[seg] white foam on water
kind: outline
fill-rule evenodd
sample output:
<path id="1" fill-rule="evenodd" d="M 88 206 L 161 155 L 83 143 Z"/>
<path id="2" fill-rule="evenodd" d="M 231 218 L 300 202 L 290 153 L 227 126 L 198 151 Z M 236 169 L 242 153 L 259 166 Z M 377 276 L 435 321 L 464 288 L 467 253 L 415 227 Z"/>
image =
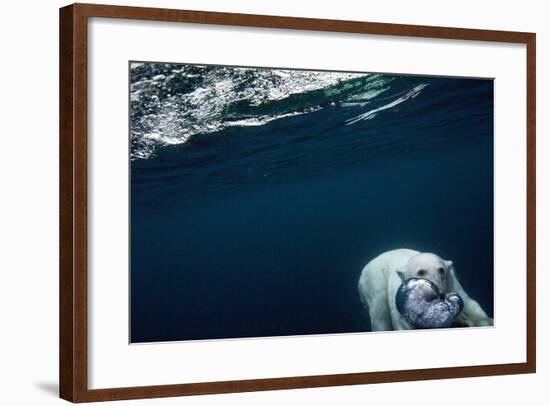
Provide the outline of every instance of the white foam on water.
<path id="1" fill-rule="evenodd" d="M 191 65 L 173 65 L 172 69 L 167 65 L 158 65 L 165 71 L 151 77 L 147 75 L 132 82 L 130 88 L 130 100 L 134 105 L 144 109 L 143 113 L 131 122 L 131 136 L 136 145 L 132 145 L 132 158 L 146 158 L 152 155 L 158 145 L 186 143 L 193 135 L 217 132 L 227 127 L 242 126 L 259 126 L 280 118 L 293 116 L 319 110 L 321 106 L 290 106 L 288 110 L 262 112 L 261 108 L 273 102 L 281 101 L 295 95 L 323 89 L 330 96 L 327 88 L 354 79 L 368 76 L 368 74 L 331 72 L 222 67 L 210 67 Z M 249 117 L 230 115 L 231 107 L 237 105 L 257 108 Z M 192 81 L 197 82 L 197 87 L 189 91 L 179 91 L 174 88 L 174 83 Z M 131 75 L 138 75 L 146 63 L 131 63 Z M 201 74 L 195 73 L 202 68 Z"/>
<path id="2" fill-rule="evenodd" d="M 370 110 L 355 117 L 346 121 L 346 125 L 351 125 L 363 120 L 369 120 L 373 118 L 381 111 L 385 110 L 390 109 L 410 99 L 412 99 L 418 96 L 424 88 L 428 86 L 428 84 L 420 84 L 402 96 L 389 103 L 377 108 Z"/>

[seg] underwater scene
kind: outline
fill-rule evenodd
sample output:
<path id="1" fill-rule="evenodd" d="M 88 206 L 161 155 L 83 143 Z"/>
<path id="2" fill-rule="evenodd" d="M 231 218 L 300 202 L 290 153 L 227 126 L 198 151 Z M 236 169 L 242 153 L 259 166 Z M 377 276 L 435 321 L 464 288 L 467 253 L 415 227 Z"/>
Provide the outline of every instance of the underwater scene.
<path id="1" fill-rule="evenodd" d="M 493 79 L 463 78 L 166 63 L 129 62 L 130 189 L 130 343 L 345 333 L 411 329 L 491 326 L 493 322 L 493 100 Z"/>

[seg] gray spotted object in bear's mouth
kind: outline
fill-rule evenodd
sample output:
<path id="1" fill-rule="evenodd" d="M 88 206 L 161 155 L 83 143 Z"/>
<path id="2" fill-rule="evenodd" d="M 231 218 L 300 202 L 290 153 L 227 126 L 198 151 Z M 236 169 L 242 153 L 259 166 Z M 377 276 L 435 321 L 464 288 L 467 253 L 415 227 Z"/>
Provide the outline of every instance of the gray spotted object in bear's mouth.
<path id="1" fill-rule="evenodd" d="M 408 322 L 417 328 L 441 328 L 450 327 L 454 319 L 462 310 L 464 305 L 461 297 L 455 293 L 450 293 L 446 295 L 442 295 L 436 285 L 432 282 L 426 279 L 420 278 L 411 278 L 406 280 L 402 283 L 397 291 L 395 300 L 398 311 L 403 315 Z"/>

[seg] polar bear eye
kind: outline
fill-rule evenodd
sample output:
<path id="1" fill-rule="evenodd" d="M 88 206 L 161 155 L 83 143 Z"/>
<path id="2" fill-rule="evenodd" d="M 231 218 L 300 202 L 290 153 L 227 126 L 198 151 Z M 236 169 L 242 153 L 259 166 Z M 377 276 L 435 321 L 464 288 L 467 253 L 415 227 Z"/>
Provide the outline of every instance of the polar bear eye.
<path id="1" fill-rule="evenodd" d="M 427 271 L 423 269 L 420 270 L 416 273 L 420 276 L 425 276 L 427 273 Z"/>
<path id="2" fill-rule="evenodd" d="M 441 275 L 442 274 L 445 272 L 444 268 L 440 267 L 439 269 L 438 267 L 438 271 Z"/>

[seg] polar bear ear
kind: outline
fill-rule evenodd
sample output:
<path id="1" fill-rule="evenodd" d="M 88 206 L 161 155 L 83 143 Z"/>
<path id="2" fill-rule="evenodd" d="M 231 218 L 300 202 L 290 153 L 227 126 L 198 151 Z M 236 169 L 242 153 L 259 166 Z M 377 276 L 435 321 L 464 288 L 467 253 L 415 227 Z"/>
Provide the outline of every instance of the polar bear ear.
<path id="1" fill-rule="evenodd" d="M 449 260 L 444 260 L 445 264 L 448 269 L 452 267 L 453 263 L 453 261 Z"/>
<path id="2" fill-rule="evenodd" d="M 405 269 L 403 268 L 397 268 L 396 271 L 397 274 L 403 283 L 406 279 L 405 274 Z"/>

